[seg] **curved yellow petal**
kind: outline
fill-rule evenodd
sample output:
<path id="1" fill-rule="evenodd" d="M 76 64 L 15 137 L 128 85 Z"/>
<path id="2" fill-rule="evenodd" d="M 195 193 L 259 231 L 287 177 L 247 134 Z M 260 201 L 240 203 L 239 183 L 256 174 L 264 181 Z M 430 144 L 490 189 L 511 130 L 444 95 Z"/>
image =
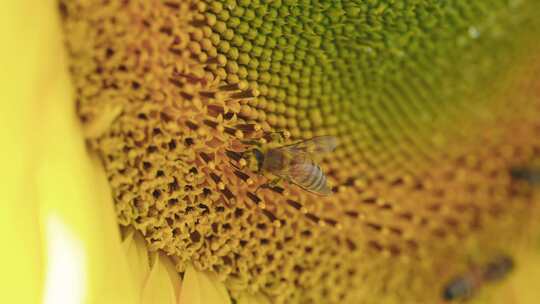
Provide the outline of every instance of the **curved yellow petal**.
<path id="1" fill-rule="evenodd" d="M 69 80 L 55 1 L 6 1 L 0 11 L 0 33 L 3 45 L 0 49 L 1 85 L 0 119 L 2 123 L 0 134 L 3 141 L 0 158 L 2 170 L 1 191 L 7 204 L 0 213 L 0 226 L 5 234 L 2 238 L 10 249 L 2 251 L 0 258 L 3 262 L 2 301 L 8 303 L 41 303 L 44 296 L 47 302 L 56 303 L 71 301 L 78 303 L 134 303 L 136 296 L 122 249 L 109 188 L 99 162 L 88 157 L 83 138 L 75 113 L 75 106 Z"/>
<path id="2" fill-rule="evenodd" d="M 231 301 L 225 286 L 216 279 L 206 273 L 197 271 L 192 265 L 188 265 L 184 275 L 179 302 L 181 304 L 231 304 Z"/>
<path id="3" fill-rule="evenodd" d="M 126 229 L 124 239 L 122 242 L 129 266 L 131 278 L 135 283 L 140 297 L 140 303 L 173 304 L 178 303 L 180 296 L 180 288 L 182 283 L 179 275 L 170 259 L 162 253 L 149 253 L 144 239 L 139 232 L 130 227 Z"/>
<path id="4" fill-rule="evenodd" d="M 166 265 L 164 263 L 168 258 L 161 254 L 154 254 L 152 260 L 152 264 L 150 272 L 144 283 L 142 290 L 141 301 L 142 304 L 173 304 L 177 303 L 178 299 L 177 297 L 180 284 L 180 278 L 179 274 L 176 274 L 176 278 L 172 276 L 169 276 L 169 272 Z"/>
<path id="5" fill-rule="evenodd" d="M 51 104 L 48 110 L 41 111 L 53 118 L 55 112 L 62 117 L 71 117 L 71 120 L 52 119 L 42 126 L 43 140 L 55 143 L 54 149 L 44 149 L 37 158 L 36 171 L 36 183 L 41 211 L 42 222 L 47 223 L 51 217 L 60 219 L 65 227 L 69 228 L 69 233 L 76 236 L 82 244 L 84 255 L 82 259 L 85 285 L 85 298 L 87 303 L 113 302 L 118 303 L 132 303 L 137 295 L 129 273 L 124 253 L 121 248 L 120 236 L 115 219 L 112 200 L 105 177 L 97 161 L 91 162 L 86 155 L 80 132 L 76 128 L 71 106 L 67 104 L 63 106 Z M 55 142 L 54 138 L 62 138 L 62 142 Z M 53 244 L 47 242 L 47 247 Z"/>
<path id="6" fill-rule="evenodd" d="M 2 300 L 9 303 L 38 303 L 42 297 L 43 271 L 38 203 L 34 189 L 33 169 L 33 156 L 38 148 L 33 141 L 36 131 L 31 126 L 36 124 L 37 110 L 44 87 L 44 80 L 50 73 L 46 58 L 51 52 L 48 40 L 55 32 L 51 27 L 51 21 L 54 17 L 53 10 L 43 2 L 31 3 L 27 1 L 5 1 L 0 12 L 0 36 L 2 43 L 0 50 L 0 119 L 1 123 L 0 136 L 2 143 L 0 151 L 0 191 L 3 203 L 0 213 L 0 226 L 4 248 L 0 253 L 1 266 L 3 274 L 0 280 L 2 288 Z"/>
<path id="7" fill-rule="evenodd" d="M 54 304 L 59 302 L 68 303 L 83 303 L 87 289 L 87 278 L 85 273 L 86 257 L 83 244 L 68 226 L 65 225 L 64 221 L 56 216 L 52 215 L 47 218 L 45 230 L 45 237 L 47 248 L 46 254 L 47 260 L 47 269 L 45 281 L 44 300 L 44 304 Z"/>
<path id="8" fill-rule="evenodd" d="M 172 262 L 170 258 L 161 253 L 160 254 L 160 260 L 162 264 L 162 265 L 167 272 L 170 280 L 170 284 L 173 286 L 176 302 L 176 303 L 180 303 L 180 299 L 181 289 L 182 284 L 180 276 Z"/>
<path id="9" fill-rule="evenodd" d="M 140 233 L 131 228 L 127 228 L 122 244 L 126 253 L 131 275 L 131 279 L 136 283 L 136 287 L 140 295 L 140 303 L 174 304 L 178 302 L 180 292 L 181 282 L 179 273 L 176 271 L 174 266 L 168 257 L 161 253 L 153 253 L 149 255 L 146 243 Z"/>
<path id="10" fill-rule="evenodd" d="M 136 288 L 141 288 L 148 275 L 150 271 L 149 258 L 147 249 L 145 245 L 144 240 L 141 235 L 137 232 L 130 228 L 127 231 L 123 241 L 122 240 L 122 245 L 127 258 L 128 264 L 130 271 L 131 278 L 136 285 Z"/>

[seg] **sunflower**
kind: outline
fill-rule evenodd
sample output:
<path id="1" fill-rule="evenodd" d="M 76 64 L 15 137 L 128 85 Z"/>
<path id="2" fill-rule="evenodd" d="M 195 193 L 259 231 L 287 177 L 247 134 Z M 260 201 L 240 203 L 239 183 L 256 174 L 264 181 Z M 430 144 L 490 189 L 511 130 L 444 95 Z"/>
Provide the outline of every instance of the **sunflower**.
<path id="1" fill-rule="evenodd" d="M 9 203 L 2 220 L 10 249 L 4 252 L 8 277 L 8 301 L 57 303 L 59 299 L 95 303 L 433 303 L 441 300 L 441 291 L 456 274 L 466 273 L 471 264 L 484 264 L 502 251 L 516 260 L 516 272 L 499 291 L 493 283 L 479 289 L 476 299 L 485 303 L 535 303 L 534 277 L 539 277 L 538 191 L 535 179 L 515 173 L 518 167 L 533 173 L 540 150 L 538 113 L 540 109 L 538 44 L 540 4 L 535 1 L 279 1 L 236 0 L 220 1 L 79 1 L 60 1 L 58 6 L 32 1 L 7 4 L 1 27 L 5 34 L 2 121 L 4 188 Z M 338 148 L 319 162 L 335 193 L 323 198 L 287 182 L 265 187 L 268 178 L 244 169 L 242 152 L 250 148 L 244 141 L 272 142 L 272 131 L 284 132 L 291 143 L 325 134 L 339 140 Z"/>

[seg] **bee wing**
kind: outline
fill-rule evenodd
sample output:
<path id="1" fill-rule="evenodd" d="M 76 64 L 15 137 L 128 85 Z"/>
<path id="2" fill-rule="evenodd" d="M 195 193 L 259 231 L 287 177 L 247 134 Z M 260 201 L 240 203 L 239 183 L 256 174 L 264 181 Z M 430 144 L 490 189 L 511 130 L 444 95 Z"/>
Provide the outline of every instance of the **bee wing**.
<path id="1" fill-rule="evenodd" d="M 327 182 L 327 178 L 326 177 L 319 166 L 314 163 L 310 161 L 304 161 L 306 162 L 297 163 L 290 167 L 284 174 L 286 179 L 297 185 L 305 190 L 316 194 L 323 195 L 329 195 L 333 193 L 330 187 Z M 304 160 L 308 160 L 308 158 L 303 158 Z"/>
<path id="2" fill-rule="evenodd" d="M 298 143 L 293 144 L 282 147 L 282 149 L 288 149 L 291 153 L 295 154 L 300 153 L 306 153 L 314 155 L 331 152 L 336 148 L 337 144 L 337 138 L 330 136 L 319 136 L 313 138 L 302 141 Z"/>

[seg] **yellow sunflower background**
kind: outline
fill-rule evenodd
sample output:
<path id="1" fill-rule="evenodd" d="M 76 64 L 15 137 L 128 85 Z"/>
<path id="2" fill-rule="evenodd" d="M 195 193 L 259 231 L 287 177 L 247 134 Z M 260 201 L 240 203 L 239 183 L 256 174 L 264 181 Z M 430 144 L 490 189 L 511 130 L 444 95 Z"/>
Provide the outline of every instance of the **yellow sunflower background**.
<path id="1" fill-rule="evenodd" d="M 540 146 L 538 138 L 539 81 L 538 40 L 538 4 L 534 1 L 239 1 L 9 1 L 3 4 L 0 21 L 2 77 L 1 86 L 1 193 L 6 194 L 0 217 L 4 243 L 2 254 L 2 295 L 6 303 L 335 303 L 441 303 L 441 290 L 451 277 L 465 271 L 470 263 L 482 263 L 501 250 L 514 258 L 517 268 L 504 282 L 481 288 L 473 300 L 482 303 L 536 303 L 539 295 L 535 287 L 540 276 L 540 239 L 538 235 L 538 191 L 533 183 L 513 179 L 510 170 L 518 165 L 533 168 Z M 288 130 L 292 141 L 330 134 L 340 140 L 338 149 L 321 163 L 336 193 L 324 200 L 286 183 L 254 193 L 265 178 L 234 168 L 234 152 L 244 148 L 239 141 L 275 130 Z"/>

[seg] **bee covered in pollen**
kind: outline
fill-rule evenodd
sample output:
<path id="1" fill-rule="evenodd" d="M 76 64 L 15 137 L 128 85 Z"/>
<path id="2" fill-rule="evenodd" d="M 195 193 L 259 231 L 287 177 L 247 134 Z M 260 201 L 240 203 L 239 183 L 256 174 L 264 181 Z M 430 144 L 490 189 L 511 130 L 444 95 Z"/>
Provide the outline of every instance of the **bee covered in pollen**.
<path id="1" fill-rule="evenodd" d="M 243 141 L 245 143 L 256 147 L 241 153 L 240 166 L 246 168 L 253 173 L 261 175 L 270 174 L 276 177 L 273 180 L 258 187 L 257 190 L 262 187 L 269 187 L 283 180 L 296 185 L 307 191 L 320 195 L 328 195 L 332 194 L 331 187 L 328 185 L 326 176 L 314 159 L 323 154 L 333 151 L 337 145 L 337 139 L 332 136 L 320 136 L 309 139 L 288 145 L 272 142 L 262 143 L 255 141 Z"/>
<path id="2" fill-rule="evenodd" d="M 514 263 L 512 258 L 506 255 L 499 255 L 488 262 L 481 267 L 475 266 L 471 268 L 468 272 L 456 277 L 447 283 L 443 289 L 442 298 L 446 301 L 463 301 L 468 300 L 482 287 L 486 284 L 497 282 L 505 278 L 514 269 Z"/>

